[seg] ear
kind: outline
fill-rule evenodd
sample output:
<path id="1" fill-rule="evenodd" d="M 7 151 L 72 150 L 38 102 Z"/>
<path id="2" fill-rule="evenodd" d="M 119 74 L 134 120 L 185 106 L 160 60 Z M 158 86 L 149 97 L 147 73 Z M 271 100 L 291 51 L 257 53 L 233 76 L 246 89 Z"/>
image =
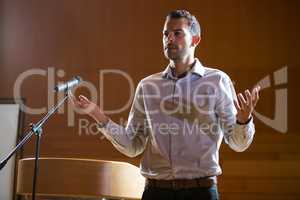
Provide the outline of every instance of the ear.
<path id="1" fill-rule="evenodd" d="M 200 42 L 201 41 L 201 37 L 198 35 L 194 35 L 196 36 L 192 36 L 192 46 L 196 47 Z"/>

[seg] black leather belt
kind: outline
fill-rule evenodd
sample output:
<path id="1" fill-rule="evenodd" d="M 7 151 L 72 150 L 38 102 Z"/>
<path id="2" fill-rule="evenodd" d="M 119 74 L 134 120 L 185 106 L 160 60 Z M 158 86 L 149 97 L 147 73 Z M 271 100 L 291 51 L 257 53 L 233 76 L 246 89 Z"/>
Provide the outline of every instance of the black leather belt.
<path id="1" fill-rule="evenodd" d="M 167 189 L 181 189 L 196 188 L 203 187 L 205 188 L 213 186 L 215 184 L 217 184 L 217 179 L 214 175 L 213 177 L 206 177 L 194 179 L 183 179 L 167 180 L 163 180 L 151 179 L 147 178 L 146 181 L 146 187 L 166 188 Z"/>

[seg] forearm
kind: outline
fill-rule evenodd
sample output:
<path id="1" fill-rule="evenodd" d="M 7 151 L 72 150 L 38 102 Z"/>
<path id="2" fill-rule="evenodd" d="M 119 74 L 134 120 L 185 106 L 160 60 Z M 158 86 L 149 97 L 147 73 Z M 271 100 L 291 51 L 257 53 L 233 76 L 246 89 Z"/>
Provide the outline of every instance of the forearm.
<path id="1" fill-rule="evenodd" d="M 125 128 L 109 119 L 107 123 L 106 123 L 104 127 L 99 127 L 99 129 L 103 134 L 114 146 L 114 147 L 122 153 L 130 157 L 134 157 L 142 153 L 145 147 L 146 139 L 145 135 L 141 132 L 142 133 L 135 132 L 134 130 L 127 128 Z"/>

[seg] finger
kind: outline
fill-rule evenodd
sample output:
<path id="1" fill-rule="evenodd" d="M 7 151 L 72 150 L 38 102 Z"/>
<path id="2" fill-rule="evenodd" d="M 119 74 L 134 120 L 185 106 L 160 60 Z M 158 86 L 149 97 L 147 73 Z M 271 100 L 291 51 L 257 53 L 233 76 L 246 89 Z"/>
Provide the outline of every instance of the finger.
<path id="1" fill-rule="evenodd" d="M 80 105 L 79 104 L 78 100 L 76 98 L 70 90 L 68 92 L 69 98 L 72 104 L 76 106 Z"/>
<path id="2" fill-rule="evenodd" d="M 259 84 L 258 86 L 257 84 L 252 90 L 251 95 L 252 93 L 252 97 L 255 97 L 256 93 L 259 92 L 260 88 Z"/>
<path id="3" fill-rule="evenodd" d="M 251 93 L 252 100 L 251 98 L 252 102 L 252 105 L 256 100 L 257 95 L 256 97 L 257 89 L 258 88 L 254 87 Z"/>
<path id="4" fill-rule="evenodd" d="M 81 94 L 78 98 L 79 101 L 77 102 L 79 103 L 81 107 L 86 107 L 89 103 L 84 97 L 83 98 Z"/>
<path id="5" fill-rule="evenodd" d="M 252 106 L 252 97 L 250 91 L 247 89 L 245 92 L 246 99 L 247 103 L 248 106 Z"/>
<path id="6" fill-rule="evenodd" d="M 242 109 L 241 108 L 238 102 L 238 100 L 234 100 L 234 104 L 236 108 L 238 111 Z"/>
<path id="7" fill-rule="evenodd" d="M 252 100 L 255 98 L 255 95 L 257 87 L 255 86 L 252 90 L 251 92 Z"/>
<path id="8" fill-rule="evenodd" d="M 72 100 L 74 97 L 74 96 L 72 92 L 71 91 L 71 90 L 68 91 L 68 95 Z"/>
<path id="9" fill-rule="evenodd" d="M 256 86 L 258 93 L 261 89 L 261 86 L 259 85 Z"/>
<path id="10" fill-rule="evenodd" d="M 88 99 L 88 98 L 83 95 L 80 95 L 79 97 L 81 104 L 82 107 L 85 108 L 89 108 L 89 110 L 93 110 L 95 106 L 95 104 Z"/>
<path id="11" fill-rule="evenodd" d="M 80 101 L 86 103 L 90 103 L 90 100 L 86 97 L 84 95 L 80 95 L 79 97 Z"/>
<path id="12" fill-rule="evenodd" d="M 253 104 L 253 107 L 255 107 L 259 99 L 259 89 L 257 88 L 256 87 L 255 92 L 252 104 Z"/>
<path id="13" fill-rule="evenodd" d="M 244 97 L 240 92 L 238 95 L 239 104 L 242 110 L 246 108 L 245 107 L 247 106 L 247 103 Z"/>

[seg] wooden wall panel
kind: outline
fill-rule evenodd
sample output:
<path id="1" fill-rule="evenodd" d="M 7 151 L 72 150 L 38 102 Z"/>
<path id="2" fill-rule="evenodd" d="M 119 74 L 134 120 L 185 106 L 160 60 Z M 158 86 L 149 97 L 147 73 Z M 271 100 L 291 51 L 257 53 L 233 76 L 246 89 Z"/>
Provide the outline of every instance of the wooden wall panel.
<path id="1" fill-rule="evenodd" d="M 101 94 L 104 98 L 104 109 L 119 108 L 125 104 L 129 97 L 128 83 L 120 76 L 106 76 L 103 91 L 99 91 L 99 70 L 108 69 L 118 69 L 130 74 L 135 85 L 145 76 L 163 70 L 167 63 L 162 52 L 162 31 L 165 15 L 171 10 L 178 8 L 186 8 L 198 17 L 203 31 L 202 40 L 196 54 L 205 65 L 220 68 L 230 75 L 238 92 L 252 86 L 266 76 L 270 76 L 271 86 L 261 92 L 261 98 L 256 110 L 260 113 L 270 118 L 274 117 L 276 103 L 285 106 L 280 102 L 275 102 L 274 94 L 277 89 L 288 89 L 288 133 L 280 133 L 255 118 L 257 132 L 253 144 L 245 153 L 235 153 L 224 144 L 221 149 L 221 162 L 224 172 L 220 179 L 220 189 L 223 199 L 276 199 L 300 199 L 298 188 L 299 182 L 299 147 L 300 141 L 298 121 L 299 105 L 298 78 L 300 63 L 298 56 L 300 40 L 298 2 L 279 0 L 229 0 L 225 1 L 217 0 L 208 1 L 200 0 L 151 1 L 141 0 L 137 1 L 121 0 L 106 1 L 102 0 L 23 0 L 0 0 L 0 97 L 12 97 L 14 85 L 21 73 L 35 68 L 47 71 L 53 66 L 55 81 L 64 81 L 77 74 L 96 86 L 98 92 L 98 101 Z M 139 158 L 130 159 L 122 155 L 106 140 L 102 138 L 100 133 L 83 132 L 79 127 L 80 120 L 89 118 L 79 115 L 75 115 L 74 126 L 67 126 L 71 118 L 67 116 L 68 107 L 64 106 L 65 113 L 54 116 L 44 128 L 41 152 L 42 156 L 89 158 L 126 161 L 138 165 Z M 27 105 L 34 108 L 41 107 L 57 101 L 57 96 L 47 99 L 48 89 L 52 90 L 45 76 L 31 76 L 22 83 L 21 93 L 26 99 Z M 281 85 L 274 85 L 274 72 L 285 66 L 288 66 L 288 83 Z M 118 122 L 127 118 L 129 108 L 121 112 L 111 115 L 112 119 Z M 31 140 L 24 149 L 25 157 L 32 157 L 34 144 Z M 37 121 L 42 115 L 28 115 L 26 122 Z M 77 93 L 90 94 L 86 89 L 79 89 Z M 60 77 L 55 73 L 64 70 L 64 76 Z"/>

